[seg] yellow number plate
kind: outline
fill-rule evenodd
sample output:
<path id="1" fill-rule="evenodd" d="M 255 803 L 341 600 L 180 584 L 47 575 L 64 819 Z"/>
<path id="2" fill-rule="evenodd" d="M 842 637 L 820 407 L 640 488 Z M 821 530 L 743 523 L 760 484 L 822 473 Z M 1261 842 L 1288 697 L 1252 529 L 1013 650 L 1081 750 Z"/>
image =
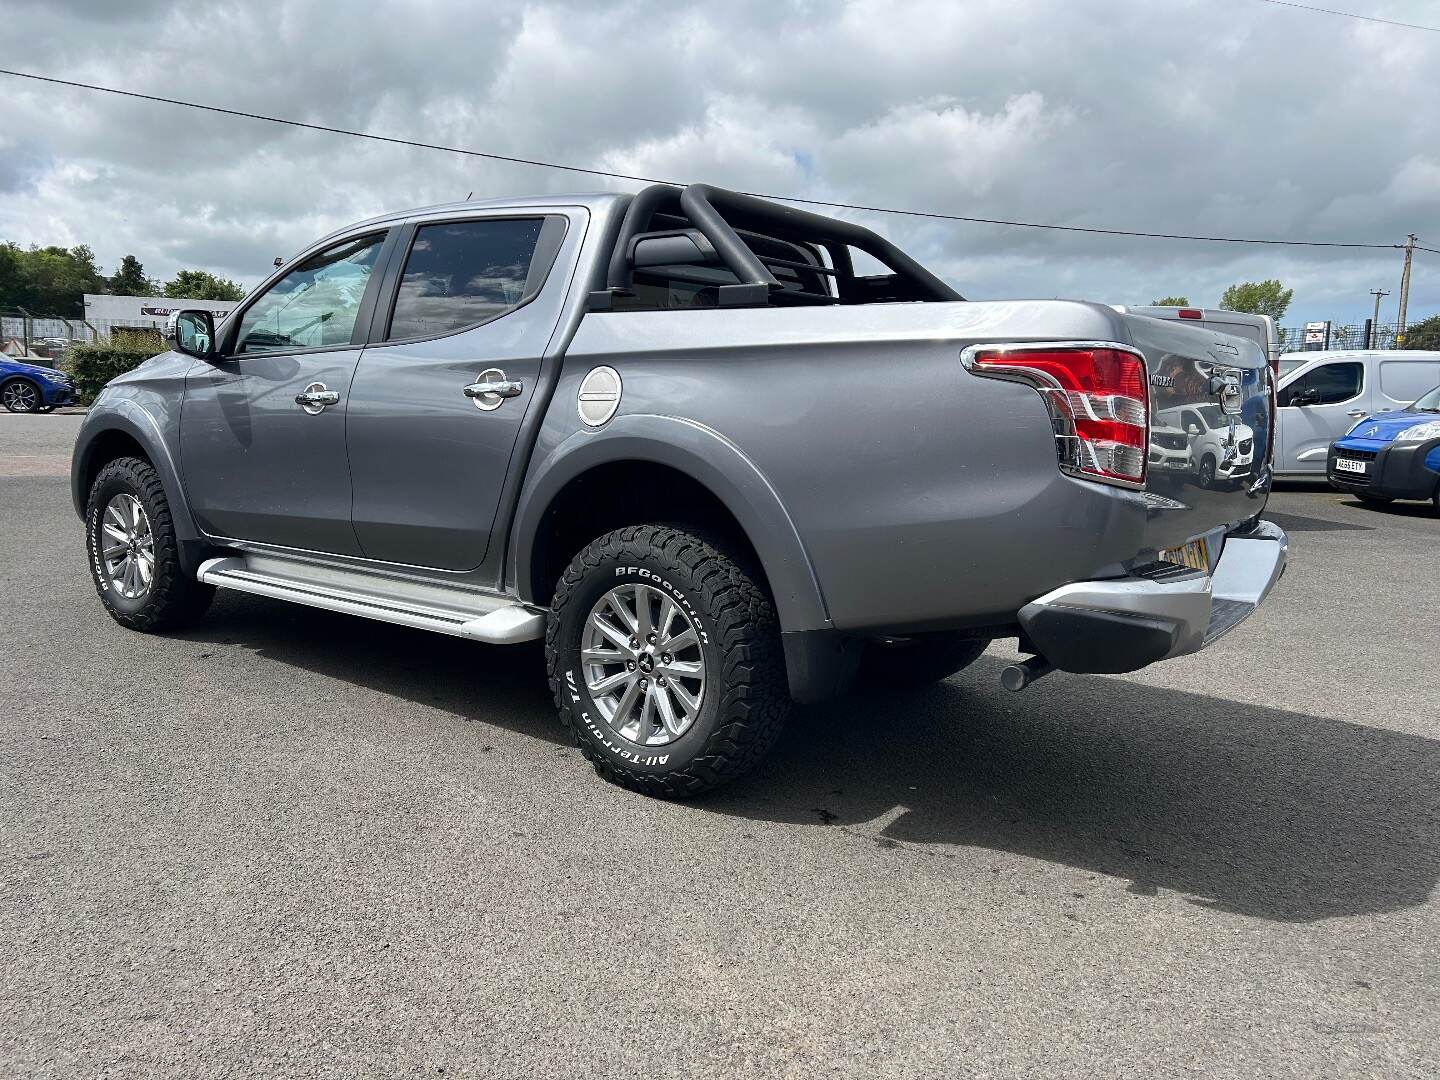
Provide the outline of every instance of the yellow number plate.
<path id="1" fill-rule="evenodd" d="M 1209 565 L 1206 545 L 1204 539 L 1200 539 L 1189 542 L 1181 547 L 1163 550 L 1159 554 L 1159 560 L 1201 570 L 1208 570 Z"/>

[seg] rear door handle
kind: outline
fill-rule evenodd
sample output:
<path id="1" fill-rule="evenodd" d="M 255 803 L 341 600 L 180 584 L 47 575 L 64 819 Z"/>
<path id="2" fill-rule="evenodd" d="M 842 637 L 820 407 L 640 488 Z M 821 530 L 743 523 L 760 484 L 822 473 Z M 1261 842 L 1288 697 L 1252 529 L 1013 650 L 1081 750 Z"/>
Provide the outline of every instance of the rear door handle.
<path id="1" fill-rule="evenodd" d="M 463 393 L 474 401 L 475 406 L 483 411 L 490 411 L 499 407 L 505 399 L 519 396 L 523 391 L 523 383 L 517 380 L 509 380 L 501 369 L 488 369 L 480 373 L 475 382 L 463 387 Z"/>

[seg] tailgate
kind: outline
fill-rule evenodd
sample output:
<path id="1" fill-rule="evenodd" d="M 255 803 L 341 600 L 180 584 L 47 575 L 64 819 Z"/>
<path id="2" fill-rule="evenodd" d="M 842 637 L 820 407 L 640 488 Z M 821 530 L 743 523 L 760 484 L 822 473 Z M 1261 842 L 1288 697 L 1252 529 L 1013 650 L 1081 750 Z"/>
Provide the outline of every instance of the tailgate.
<path id="1" fill-rule="evenodd" d="M 1259 515 L 1268 497 L 1274 426 L 1273 387 L 1264 351 L 1253 341 L 1201 328 L 1127 313 L 1123 317 L 1133 342 L 1145 354 L 1149 383 L 1151 432 L 1147 462 L 1147 491 L 1152 507 L 1146 539 L 1158 549 L 1172 548 L 1217 529 L 1231 527 Z"/>

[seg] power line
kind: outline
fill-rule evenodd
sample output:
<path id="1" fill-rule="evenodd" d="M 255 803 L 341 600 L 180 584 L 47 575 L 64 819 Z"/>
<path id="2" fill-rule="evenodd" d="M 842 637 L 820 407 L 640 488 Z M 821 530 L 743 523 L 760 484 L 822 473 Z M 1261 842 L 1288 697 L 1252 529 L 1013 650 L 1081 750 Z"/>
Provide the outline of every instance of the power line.
<path id="1" fill-rule="evenodd" d="M 1263 2 L 1309 12 L 1344 17 L 1405 28 L 1440 33 L 1440 27 L 1433 27 L 1342 11 L 1317 7 L 1288 0 L 1261 0 Z"/>
<path id="2" fill-rule="evenodd" d="M 24 79 L 237 117 L 419 149 L 435 150 L 491 160 L 647 184 L 678 182 L 655 178 L 382 135 L 239 110 L 7 69 L 0 69 L 0 74 Z M 764 193 L 745 192 L 759 198 L 833 208 L 957 222 L 1101 235 L 1243 244 L 1329 248 L 1370 249 L 1400 249 L 1402 244 L 1306 241 L 1263 238 L 1242 238 L 1039 223 L 855 204 Z"/>

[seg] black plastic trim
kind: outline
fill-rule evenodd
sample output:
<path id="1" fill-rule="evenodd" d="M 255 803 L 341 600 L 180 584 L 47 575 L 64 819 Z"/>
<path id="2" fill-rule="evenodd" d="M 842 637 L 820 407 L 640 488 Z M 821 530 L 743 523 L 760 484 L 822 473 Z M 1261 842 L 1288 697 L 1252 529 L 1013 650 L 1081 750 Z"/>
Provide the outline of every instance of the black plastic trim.
<path id="1" fill-rule="evenodd" d="M 1138 670 L 1171 654 L 1178 644 L 1179 625 L 1171 620 L 1125 613 L 1030 603 L 1020 610 L 1019 620 L 1029 644 L 1058 669 L 1074 673 L 1123 673 Z"/>
<path id="2" fill-rule="evenodd" d="M 807 704 L 833 699 L 847 692 L 854 685 L 864 647 L 864 642 L 831 629 L 815 630 L 783 632 L 781 636 L 791 697 L 798 703 Z"/>

